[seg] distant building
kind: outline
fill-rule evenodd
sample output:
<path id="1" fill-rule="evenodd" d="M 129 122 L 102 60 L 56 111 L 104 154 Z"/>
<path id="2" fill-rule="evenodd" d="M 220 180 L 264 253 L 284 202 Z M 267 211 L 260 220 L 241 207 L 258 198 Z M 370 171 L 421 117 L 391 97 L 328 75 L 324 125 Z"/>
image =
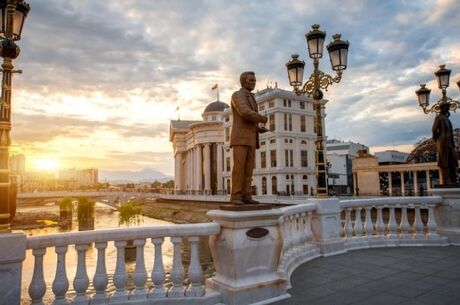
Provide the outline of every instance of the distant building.
<path id="1" fill-rule="evenodd" d="M 265 126 L 274 131 L 260 134 L 260 148 L 256 152 L 256 165 L 253 177 L 253 192 L 258 195 L 311 195 L 316 186 L 315 163 L 315 142 L 316 138 L 315 123 L 316 116 L 313 106 L 313 100 L 306 96 L 298 96 L 292 92 L 277 88 L 267 88 L 256 93 L 255 97 L 260 113 L 269 117 L 269 121 Z M 233 163 L 229 141 L 231 132 L 232 120 L 231 110 L 228 105 L 219 100 L 208 105 L 202 115 L 204 121 L 188 121 L 172 120 L 170 127 L 170 140 L 173 146 L 175 161 L 175 192 L 193 194 L 229 194 L 231 185 L 231 171 Z"/>
<path id="2" fill-rule="evenodd" d="M 408 153 L 401 152 L 393 150 L 388 150 L 381 152 L 377 152 L 373 155 L 378 158 L 378 163 L 381 165 L 397 164 L 401 164 L 406 163 L 406 161 L 409 155 Z"/>
<path id="3" fill-rule="evenodd" d="M 73 187 L 76 188 L 84 186 L 94 186 L 98 184 L 98 168 L 89 168 L 87 169 L 68 169 L 59 171 L 58 175 L 58 179 L 63 181 L 63 182 L 67 181 L 69 183 L 73 183 Z"/>
<path id="4" fill-rule="evenodd" d="M 353 194 L 354 190 L 352 164 L 352 160 L 358 156 L 358 152 L 361 151 L 368 152 L 369 148 L 362 144 L 349 141 L 346 142 L 334 139 L 326 141 L 326 153 L 328 180 L 328 190 L 330 195 L 349 195 Z"/>
<path id="5" fill-rule="evenodd" d="M 25 162 L 26 160 L 24 155 L 23 154 L 19 154 L 17 155 L 11 155 L 9 158 L 9 165 L 10 169 L 11 181 L 12 185 L 16 185 L 17 191 L 21 193 L 23 183 L 24 181 L 24 177 L 26 174 L 25 166 Z"/>

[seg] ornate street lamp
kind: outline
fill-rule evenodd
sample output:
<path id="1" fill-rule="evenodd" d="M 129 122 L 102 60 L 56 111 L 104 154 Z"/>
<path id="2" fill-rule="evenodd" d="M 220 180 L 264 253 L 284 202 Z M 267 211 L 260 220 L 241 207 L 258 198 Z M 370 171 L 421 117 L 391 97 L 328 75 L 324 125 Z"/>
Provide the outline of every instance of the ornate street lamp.
<path id="1" fill-rule="evenodd" d="M 457 153 L 453 139 L 453 130 L 452 125 L 449 119 L 450 114 L 449 111 L 456 111 L 460 102 L 447 96 L 446 90 L 449 85 L 451 70 L 447 69 L 445 65 L 441 65 L 439 70 L 434 73 L 437 81 L 438 87 L 442 92 L 441 98 L 433 105 L 429 108 L 429 101 L 431 90 L 427 88 L 425 84 L 420 84 L 420 88 L 415 91 L 418 98 L 419 105 L 423 110 L 425 114 L 433 113 L 437 114 L 432 127 L 433 139 L 436 143 L 438 165 L 440 169 L 441 177 L 441 185 L 456 185 L 458 164 Z M 460 80 L 457 84 L 460 90 Z"/>
<path id="2" fill-rule="evenodd" d="M 305 62 L 298 59 L 299 55 L 293 54 L 291 60 L 286 64 L 290 85 L 294 87 L 294 91 L 297 95 L 308 94 L 313 96 L 316 113 L 316 129 L 317 137 L 315 142 L 316 148 L 316 164 L 317 186 L 317 197 L 323 198 L 327 196 L 327 179 L 325 159 L 323 128 L 323 119 L 322 114 L 324 107 L 324 102 L 322 102 L 323 94 L 321 89 L 327 90 L 328 86 L 334 83 L 340 83 L 343 71 L 347 66 L 347 60 L 349 43 L 340 39 L 341 35 L 337 34 L 333 35 L 333 41 L 326 46 L 329 54 L 332 69 L 337 72 L 335 77 L 328 75 L 319 69 L 319 59 L 322 58 L 324 42 L 326 36 L 326 32 L 320 30 L 320 25 L 314 24 L 311 30 L 306 35 L 309 56 L 313 61 L 314 68 L 313 72 L 302 87 Z"/>
<path id="3" fill-rule="evenodd" d="M 419 105 L 423 110 L 425 114 L 432 113 L 432 112 L 439 113 L 440 111 L 440 103 L 449 103 L 450 105 L 449 111 L 454 111 L 460 106 L 460 102 L 451 98 L 446 95 L 446 90 L 449 85 L 451 70 L 447 69 L 445 65 L 440 65 L 440 69 L 434 73 L 436 77 L 438 88 L 442 90 L 442 95 L 440 99 L 436 103 L 429 107 L 429 101 L 431 90 L 426 88 L 426 84 L 420 84 L 420 88 L 417 90 L 415 92 L 418 98 Z M 460 91 L 460 81 L 458 81 L 457 84 Z"/>
<path id="4" fill-rule="evenodd" d="M 3 57 L 3 63 L 1 67 L 2 77 L 2 83 L 0 105 L 0 232 L 10 232 L 10 224 L 14 216 L 16 208 L 15 204 L 16 198 L 14 189 L 10 188 L 9 153 L 9 147 L 11 143 L 10 135 L 11 127 L 11 113 L 12 73 L 22 73 L 22 70 L 14 70 L 12 62 L 19 54 L 20 50 L 15 41 L 20 40 L 25 19 L 31 7 L 24 0 L 0 0 L 0 13 L 1 17 L 0 38 L 2 39 L 0 43 L 0 56 Z"/>

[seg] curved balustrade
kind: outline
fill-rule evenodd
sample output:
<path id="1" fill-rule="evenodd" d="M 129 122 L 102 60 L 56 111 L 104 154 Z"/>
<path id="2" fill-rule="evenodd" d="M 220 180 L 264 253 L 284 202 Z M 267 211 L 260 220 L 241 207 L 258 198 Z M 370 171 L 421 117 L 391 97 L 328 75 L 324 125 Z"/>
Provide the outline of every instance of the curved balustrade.
<path id="1" fill-rule="evenodd" d="M 297 266 L 305 262 L 320 256 L 320 251 L 318 246 L 313 243 L 312 222 L 312 216 L 316 208 L 316 204 L 312 203 L 306 204 L 285 207 L 280 209 L 284 215 L 280 217 L 280 228 L 283 242 L 278 270 L 278 273 L 284 278 L 288 280 L 288 287 L 290 287 L 290 276 Z"/>
<path id="2" fill-rule="evenodd" d="M 423 245 L 442 244 L 445 240 L 437 234 L 437 225 L 434 213 L 436 206 L 442 203 L 442 197 L 432 196 L 430 197 L 401 197 L 348 200 L 339 201 L 342 213 L 342 237 L 345 241 L 345 245 L 346 249 L 353 249 L 373 247 Z M 422 219 L 422 211 L 426 218 L 424 222 Z"/>
<path id="3" fill-rule="evenodd" d="M 43 297 L 47 290 L 46 284 L 43 276 L 44 272 L 55 272 L 55 278 L 52 285 L 52 291 L 55 297 L 52 304 L 118 304 L 124 304 L 129 300 L 141 304 L 149 304 L 157 301 L 166 302 L 170 299 L 184 298 L 184 304 L 214 304 L 219 302 L 220 296 L 216 291 L 206 292 L 203 286 L 203 276 L 198 249 L 198 241 L 200 236 L 207 236 L 214 235 L 220 232 L 220 226 L 215 223 L 194 224 L 112 229 L 83 232 L 73 232 L 31 237 L 27 237 L 27 249 L 31 249 L 35 260 L 33 277 L 29 287 L 29 294 L 33 304 L 43 304 Z M 113 242 L 117 250 L 117 259 L 113 281 L 116 291 L 109 296 L 106 292 L 109 282 L 109 277 L 106 270 L 105 251 L 109 242 Z M 73 284 L 75 292 L 75 297 L 71 299 L 68 294 L 69 282 L 67 275 L 65 260 L 69 245 L 74 245 L 77 252 L 77 266 Z M 170 271 L 173 286 L 168 289 L 165 286 L 166 271 L 163 266 L 162 247 L 165 237 L 169 237 L 174 246 L 173 251 L 173 265 Z M 125 250 L 130 240 L 136 249 L 136 259 L 133 277 L 135 288 L 128 291 L 127 284 L 128 277 L 125 264 Z M 144 256 L 144 246 L 148 240 L 154 244 L 154 265 L 151 274 L 152 287 L 147 287 L 148 275 L 146 268 Z M 88 245 L 93 243 L 97 251 L 97 263 L 96 270 L 91 283 L 86 264 L 86 252 Z M 190 284 L 184 286 L 185 272 L 182 264 L 181 245 L 183 241 L 189 242 L 191 251 L 190 263 L 187 274 Z M 54 247 L 57 257 L 56 270 L 43 270 L 43 258 L 47 249 Z M 92 283 L 95 293 L 90 294 L 88 289 Z"/>

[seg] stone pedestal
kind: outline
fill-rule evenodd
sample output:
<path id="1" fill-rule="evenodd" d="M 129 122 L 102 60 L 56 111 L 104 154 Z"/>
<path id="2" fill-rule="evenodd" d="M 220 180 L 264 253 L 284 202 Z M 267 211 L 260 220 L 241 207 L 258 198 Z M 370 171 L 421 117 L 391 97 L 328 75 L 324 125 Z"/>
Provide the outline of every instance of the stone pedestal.
<path id="1" fill-rule="evenodd" d="M 434 188 L 429 192 L 435 196 L 440 196 L 443 198 L 443 202 L 436 210 L 435 216 L 437 221 L 438 229 L 438 233 L 442 236 L 448 237 L 450 243 L 454 245 L 460 245 L 460 188 Z"/>
<path id="2" fill-rule="evenodd" d="M 341 223 L 340 214 L 341 213 L 339 199 L 323 199 L 317 201 L 317 208 L 316 213 L 313 214 L 312 223 L 312 230 L 317 243 L 321 250 L 321 254 L 324 256 L 334 255 L 346 252 L 344 242 L 341 238 L 340 233 L 340 227 Z"/>
<path id="3" fill-rule="evenodd" d="M 278 276 L 276 272 L 279 262 L 282 245 L 282 238 L 279 225 L 279 217 L 283 214 L 278 210 L 244 211 L 231 211 L 213 210 L 208 212 L 213 221 L 221 225 L 221 231 L 219 235 L 210 237 L 210 246 L 217 275 L 208 281 L 207 285 L 221 292 L 223 297 L 223 302 L 228 305 L 255 304 L 259 302 L 266 304 L 289 297 L 286 291 L 286 281 Z"/>
<path id="4" fill-rule="evenodd" d="M 0 234 L 0 253 L 0 305 L 19 305 L 21 297 L 22 262 L 25 258 L 26 250 L 26 236 L 22 233 L 7 233 L 5 234 Z"/>

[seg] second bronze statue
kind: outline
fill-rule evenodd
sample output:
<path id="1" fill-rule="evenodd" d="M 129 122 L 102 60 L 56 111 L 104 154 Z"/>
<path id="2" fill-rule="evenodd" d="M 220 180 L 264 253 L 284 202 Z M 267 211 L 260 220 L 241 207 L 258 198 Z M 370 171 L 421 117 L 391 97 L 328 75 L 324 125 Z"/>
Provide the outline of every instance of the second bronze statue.
<path id="1" fill-rule="evenodd" d="M 259 146 L 259 134 L 268 131 L 265 127 L 259 127 L 259 123 L 265 123 L 268 121 L 267 117 L 258 113 L 258 107 L 253 94 L 250 92 L 254 90 L 256 83 L 255 73 L 251 71 L 247 71 L 242 73 L 240 77 L 241 89 L 233 93 L 231 100 L 232 117 L 233 121 L 230 142 L 230 146 L 233 150 L 233 162 L 232 177 L 231 196 L 230 200 L 232 204 L 238 205 L 249 204 L 258 204 L 259 202 L 252 199 L 251 193 L 251 187 L 253 171 L 255 164 L 255 151 Z"/>

